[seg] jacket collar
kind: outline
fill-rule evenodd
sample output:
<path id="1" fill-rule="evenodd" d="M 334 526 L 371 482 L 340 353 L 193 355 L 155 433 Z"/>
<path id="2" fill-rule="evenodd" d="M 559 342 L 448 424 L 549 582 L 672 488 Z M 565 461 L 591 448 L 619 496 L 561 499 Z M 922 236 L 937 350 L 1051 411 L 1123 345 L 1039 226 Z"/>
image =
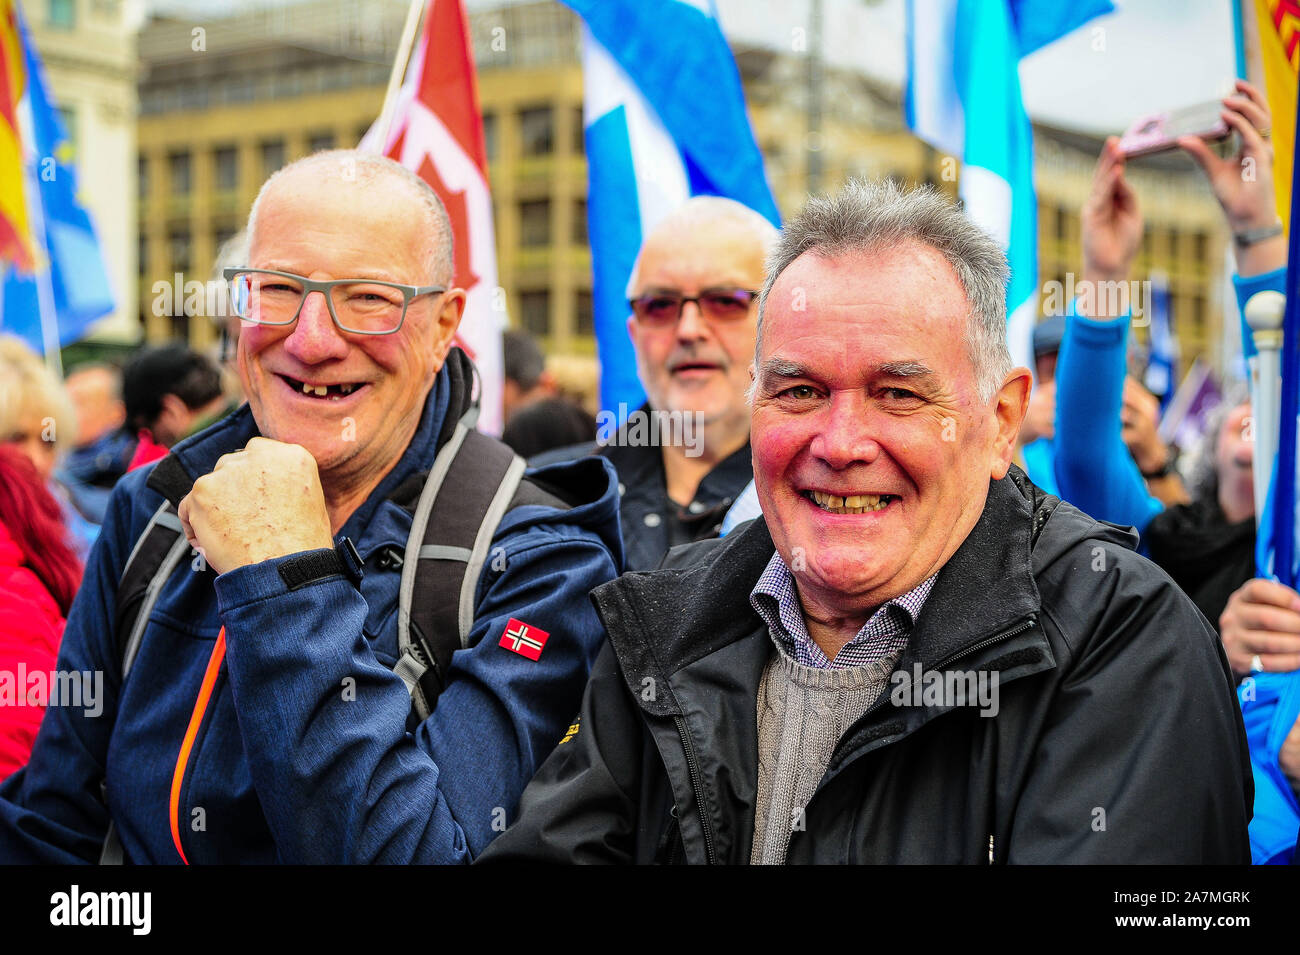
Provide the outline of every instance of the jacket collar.
<path id="1" fill-rule="evenodd" d="M 630 688 L 650 715 L 668 716 L 682 713 L 673 677 L 697 661 L 763 630 L 763 623 L 750 604 L 748 595 L 776 549 L 762 517 L 710 547 L 704 560 L 686 568 L 627 574 L 592 593 Z M 1034 615 L 1042 604 L 1030 568 L 1031 534 L 1034 522 L 1030 498 L 1015 474 L 991 483 L 986 504 L 975 527 L 941 570 L 917 621 L 899 667 L 919 663 L 928 671 L 964 654 L 993 635 L 1003 632 Z M 664 690 L 648 700 L 640 691 L 646 676 L 664 684 Z M 759 650 L 765 657 L 771 646 L 759 639 Z"/>

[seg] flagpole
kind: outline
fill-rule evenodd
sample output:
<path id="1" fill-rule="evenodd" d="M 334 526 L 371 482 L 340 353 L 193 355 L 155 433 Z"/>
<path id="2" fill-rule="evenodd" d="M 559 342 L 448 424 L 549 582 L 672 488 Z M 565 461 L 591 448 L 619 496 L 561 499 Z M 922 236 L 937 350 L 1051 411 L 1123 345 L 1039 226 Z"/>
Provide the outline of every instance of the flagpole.
<path id="1" fill-rule="evenodd" d="M 1247 60 L 1245 36 L 1245 19 L 1246 14 L 1243 8 L 1243 0 L 1233 0 L 1234 48 L 1236 73 L 1239 78 L 1247 80 Z M 1255 13 L 1252 8 L 1251 14 Z"/>
<path id="2" fill-rule="evenodd" d="M 1282 379 L 1279 414 L 1280 428 L 1278 447 L 1277 485 L 1274 489 L 1273 505 L 1274 575 L 1282 584 L 1295 588 L 1294 572 L 1297 441 L 1297 414 L 1300 409 L 1300 256 L 1300 229 L 1292 227 L 1288 240 L 1288 250 L 1281 372 Z M 1300 191 L 1297 187 L 1297 174 L 1300 170 L 1300 163 L 1292 169 L 1291 223 L 1300 223 Z M 1300 98 L 1297 102 L 1297 130 L 1300 131 Z"/>
<path id="3" fill-rule="evenodd" d="M 1253 436 L 1253 481 L 1257 530 L 1261 522 L 1276 455 L 1279 431 L 1279 358 L 1282 346 L 1282 329 L 1286 304 L 1285 296 L 1273 290 L 1264 290 L 1253 295 L 1245 304 L 1244 312 L 1257 353 L 1250 361 L 1250 394 L 1254 421 Z"/>
<path id="4" fill-rule="evenodd" d="M 397 53 L 390 76 L 380 117 L 380 129 L 379 150 L 381 154 L 386 153 L 391 124 L 396 107 L 396 101 L 412 52 L 420 21 L 424 8 L 424 0 L 411 0 L 407 15 L 399 42 Z"/>
<path id="5" fill-rule="evenodd" d="M 46 261 L 44 268 L 38 261 L 35 277 L 37 287 L 45 362 L 52 372 L 62 381 L 63 375 L 57 316 L 52 289 L 52 267 L 49 260 L 49 250 L 46 239 L 43 209 L 38 198 L 31 211 L 33 237 Z"/>

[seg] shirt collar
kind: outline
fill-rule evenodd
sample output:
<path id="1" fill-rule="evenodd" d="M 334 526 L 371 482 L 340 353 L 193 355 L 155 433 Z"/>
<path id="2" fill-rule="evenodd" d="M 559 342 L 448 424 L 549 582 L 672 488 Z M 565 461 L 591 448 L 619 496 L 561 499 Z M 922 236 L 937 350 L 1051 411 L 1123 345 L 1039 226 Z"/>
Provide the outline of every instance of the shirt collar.
<path id="1" fill-rule="evenodd" d="M 801 663 L 825 668 L 855 665 L 876 656 L 884 656 L 891 650 L 904 644 L 937 578 L 936 573 L 906 593 L 885 602 L 869 618 L 851 641 L 842 648 L 835 661 L 829 660 L 808 634 L 793 574 L 777 550 L 772 556 L 751 592 L 750 603 L 767 625 L 773 639 L 782 650 Z M 878 645 L 879 653 L 872 653 L 873 645 Z M 844 653 L 854 647 L 858 652 Z"/>

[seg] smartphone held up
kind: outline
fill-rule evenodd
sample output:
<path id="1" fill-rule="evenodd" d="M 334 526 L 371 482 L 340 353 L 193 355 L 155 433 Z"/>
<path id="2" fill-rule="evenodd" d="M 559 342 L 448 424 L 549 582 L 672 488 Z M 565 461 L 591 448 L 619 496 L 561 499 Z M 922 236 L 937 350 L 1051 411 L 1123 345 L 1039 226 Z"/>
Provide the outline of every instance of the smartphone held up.
<path id="1" fill-rule="evenodd" d="M 1176 149 L 1177 139 L 1183 136 L 1194 135 L 1209 142 L 1222 141 L 1230 135 L 1231 129 L 1221 117 L 1222 103 L 1216 100 L 1178 109 L 1143 115 L 1133 121 L 1120 139 L 1120 149 L 1128 159 Z"/>

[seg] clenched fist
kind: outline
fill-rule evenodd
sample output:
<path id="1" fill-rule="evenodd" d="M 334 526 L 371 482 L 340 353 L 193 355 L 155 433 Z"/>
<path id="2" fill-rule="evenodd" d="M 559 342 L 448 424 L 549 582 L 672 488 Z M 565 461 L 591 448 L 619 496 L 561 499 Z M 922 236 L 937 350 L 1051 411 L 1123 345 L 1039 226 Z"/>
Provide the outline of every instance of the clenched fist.
<path id="1" fill-rule="evenodd" d="M 306 550 L 333 547 L 331 526 L 315 460 L 303 447 L 254 436 L 243 450 L 221 456 L 212 472 L 199 478 L 179 506 L 178 514 L 188 540 L 218 574 L 253 563 Z"/>

